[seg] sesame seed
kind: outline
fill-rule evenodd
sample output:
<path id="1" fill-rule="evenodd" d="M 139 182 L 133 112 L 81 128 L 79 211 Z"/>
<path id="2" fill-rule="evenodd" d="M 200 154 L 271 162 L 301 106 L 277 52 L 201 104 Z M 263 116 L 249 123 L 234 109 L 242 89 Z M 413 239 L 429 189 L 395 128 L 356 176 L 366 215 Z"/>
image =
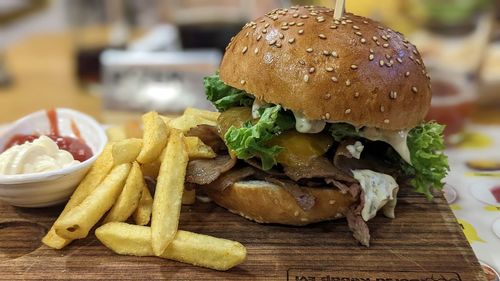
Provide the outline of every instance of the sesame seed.
<path id="1" fill-rule="evenodd" d="M 314 73 L 315 69 L 316 68 L 312 67 L 309 69 L 309 72 L 310 74 Z"/>
<path id="2" fill-rule="evenodd" d="M 369 51 L 369 52 L 373 54 L 374 52 L 374 50 L 370 48 Z"/>
<path id="3" fill-rule="evenodd" d="M 247 82 L 245 80 L 241 80 L 240 83 L 241 84 L 243 85 Z"/>
<path id="4" fill-rule="evenodd" d="M 330 52 L 326 50 L 324 50 L 323 53 L 323 55 L 327 56 L 330 55 Z"/>
<path id="5" fill-rule="evenodd" d="M 263 29 L 262 32 L 262 33 L 266 34 L 267 33 L 267 29 Z"/>
<path id="6" fill-rule="evenodd" d="M 385 48 L 386 48 L 390 45 L 388 43 L 384 43 L 383 46 Z"/>
<path id="7" fill-rule="evenodd" d="M 380 37 L 386 41 L 388 40 L 387 36 L 383 35 Z"/>
<path id="8" fill-rule="evenodd" d="M 351 81 L 350 80 L 346 80 L 345 84 L 347 85 L 345 86 L 350 86 L 351 85 Z"/>
<path id="9" fill-rule="evenodd" d="M 368 24 L 368 21 L 364 20 L 363 22 L 364 24 Z"/>
<path id="10" fill-rule="evenodd" d="M 389 119 L 385 119 L 384 122 L 385 124 L 389 124 L 390 122 L 390 120 Z"/>
<path id="11" fill-rule="evenodd" d="M 302 29 L 298 31 L 298 34 L 303 34 L 304 32 L 304 30 Z"/>
<path id="12" fill-rule="evenodd" d="M 281 26 L 281 29 L 283 30 L 287 30 L 290 28 L 287 26 Z"/>
<path id="13" fill-rule="evenodd" d="M 338 56 L 337 52 L 333 51 L 332 50 L 331 54 L 334 58 L 338 58 Z"/>
<path id="14" fill-rule="evenodd" d="M 420 65 L 421 63 L 421 62 L 418 58 L 414 60 L 416 61 L 415 62 Z"/>
<path id="15" fill-rule="evenodd" d="M 355 35 L 362 36 L 362 33 L 358 31 L 354 33 L 357 34 Z"/>
<path id="16" fill-rule="evenodd" d="M 346 25 L 346 21 L 342 20 L 341 23 L 342 25 Z"/>
<path id="17" fill-rule="evenodd" d="M 289 26 L 294 26 L 296 23 L 293 21 L 289 23 Z"/>
<path id="18" fill-rule="evenodd" d="M 330 113 L 326 112 L 328 113 L 325 113 L 325 118 L 328 119 L 330 118 Z"/>
<path id="19" fill-rule="evenodd" d="M 382 59 L 381 61 L 380 59 L 379 64 L 381 67 L 385 65 L 385 63 Z"/>
<path id="20" fill-rule="evenodd" d="M 296 13 L 291 16 L 294 18 L 300 17 L 299 16 L 299 14 Z"/>
<path id="21" fill-rule="evenodd" d="M 258 41 L 263 37 L 261 36 L 263 35 L 259 34 L 256 39 Z"/>
<path id="22" fill-rule="evenodd" d="M 359 92 L 355 92 L 354 96 L 356 97 L 354 98 L 358 98 L 360 96 Z"/>
<path id="23" fill-rule="evenodd" d="M 304 82 L 308 82 L 309 80 L 309 75 L 306 74 L 306 76 L 305 74 L 303 78 Z"/>
<path id="24" fill-rule="evenodd" d="M 325 20 L 325 19 L 321 17 L 322 18 L 317 18 L 317 21 L 320 22 L 324 22 Z"/>
<path id="25" fill-rule="evenodd" d="M 353 64 L 349 67 L 352 69 L 355 70 L 359 67 L 357 65 Z"/>
<path id="26" fill-rule="evenodd" d="M 299 22 L 298 24 L 297 22 L 297 26 L 303 26 L 305 24 L 303 22 Z"/>
<path id="27" fill-rule="evenodd" d="M 360 41 L 360 42 L 364 44 L 365 42 L 366 44 L 366 39 L 365 38 L 361 38 Z"/>
<path id="28" fill-rule="evenodd" d="M 334 82 L 338 82 L 338 81 L 337 77 L 333 76 L 332 75 L 331 80 Z"/>
<path id="29" fill-rule="evenodd" d="M 390 96 L 391 99 L 396 99 L 397 97 L 397 92 L 395 91 L 391 91 L 389 96 Z"/>
<path id="30" fill-rule="evenodd" d="M 334 69 L 331 67 L 327 67 L 324 69 L 328 72 L 332 72 Z"/>
<path id="31" fill-rule="evenodd" d="M 380 46 L 380 42 L 378 41 L 375 42 L 377 46 Z"/>
<path id="32" fill-rule="evenodd" d="M 385 108 L 382 104 L 380 107 L 380 111 L 383 112 L 385 111 Z"/>
<path id="33" fill-rule="evenodd" d="M 308 48 L 307 47 L 306 52 L 310 53 L 313 52 L 313 48 Z"/>
<path id="34" fill-rule="evenodd" d="M 316 16 L 319 15 L 315 12 L 311 12 L 310 15 L 312 16 Z"/>
<path id="35" fill-rule="evenodd" d="M 413 93 L 418 93 L 418 91 L 417 87 L 413 86 L 411 89 Z"/>
<path id="36" fill-rule="evenodd" d="M 242 49 L 242 53 L 245 54 L 248 49 L 248 47 L 246 46 Z"/>
<path id="37" fill-rule="evenodd" d="M 325 100 L 327 100 L 331 98 L 331 94 L 327 93 L 324 97 Z"/>
<path id="38" fill-rule="evenodd" d="M 281 48 L 282 44 L 278 42 L 278 43 L 275 44 L 275 45 L 277 48 Z"/>
<path id="39" fill-rule="evenodd" d="M 350 114 L 351 113 L 351 109 L 349 108 L 345 110 L 345 114 Z"/>
<path id="40" fill-rule="evenodd" d="M 418 52 L 414 49 L 412 52 L 416 55 L 418 55 Z"/>
<path id="41" fill-rule="evenodd" d="M 336 20 L 333 22 L 338 25 L 340 24 L 340 21 Z"/>
<path id="42" fill-rule="evenodd" d="M 409 57 L 411 61 L 412 60 L 413 62 L 414 58 L 414 57 L 410 55 Z"/>
<path id="43" fill-rule="evenodd" d="M 378 38 L 377 36 L 373 36 L 372 38 L 375 42 L 376 40 L 377 42 Z"/>
<path id="44" fill-rule="evenodd" d="M 281 32 L 279 35 L 280 40 L 281 39 L 285 38 L 284 37 L 284 36 Z"/>
<path id="45" fill-rule="evenodd" d="M 372 54 L 369 55 L 369 59 L 371 62 L 374 58 L 374 55 Z"/>
<path id="46" fill-rule="evenodd" d="M 398 58 L 395 59 L 400 63 L 402 63 L 402 59 L 398 57 Z"/>
<path id="47" fill-rule="evenodd" d="M 288 38 L 288 43 L 293 44 L 295 42 L 295 38 L 290 38 L 289 40 Z"/>
<path id="48" fill-rule="evenodd" d="M 330 27 L 331 29 L 335 29 L 339 26 L 333 25 L 331 25 Z"/>
<path id="49" fill-rule="evenodd" d="M 275 39 L 271 41 L 270 40 L 269 45 L 273 45 L 278 41 Z"/>
<path id="50" fill-rule="evenodd" d="M 258 54 L 259 50 L 258 48 L 255 48 L 254 51 L 255 54 Z"/>
<path id="51" fill-rule="evenodd" d="M 266 21 L 263 19 L 261 19 L 260 22 L 263 23 Z"/>
<path id="52" fill-rule="evenodd" d="M 268 28 L 270 25 L 271 24 L 267 23 L 264 25 L 264 28 Z"/>
<path id="53" fill-rule="evenodd" d="M 356 30 L 359 30 L 360 28 L 358 26 L 354 25 L 353 26 L 352 28 Z"/>
<path id="54" fill-rule="evenodd" d="M 282 24 L 283 26 L 287 26 L 288 24 L 288 22 L 283 22 Z"/>
<path id="55" fill-rule="evenodd" d="M 352 20 L 348 20 L 350 19 L 346 20 L 347 23 L 352 23 Z"/>
<path id="56" fill-rule="evenodd" d="M 308 17 L 307 15 L 301 15 L 300 18 L 305 19 L 309 18 Z"/>
<path id="57" fill-rule="evenodd" d="M 405 77 L 407 77 L 411 74 L 410 73 L 408 70 L 405 74 Z"/>
<path id="58" fill-rule="evenodd" d="M 326 39 L 326 36 L 323 34 L 319 34 L 318 37 L 322 39 Z"/>

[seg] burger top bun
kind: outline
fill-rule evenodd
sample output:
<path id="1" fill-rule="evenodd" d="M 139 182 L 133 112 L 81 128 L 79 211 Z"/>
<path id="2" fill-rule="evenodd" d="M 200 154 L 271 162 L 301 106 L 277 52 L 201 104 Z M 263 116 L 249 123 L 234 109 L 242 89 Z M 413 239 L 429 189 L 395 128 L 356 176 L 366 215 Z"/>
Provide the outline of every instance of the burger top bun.
<path id="1" fill-rule="evenodd" d="M 339 20 L 333 19 L 333 9 L 307 6 L 287 9 L 276 9 L 266 15 L 246 24 L 228 45 L 220 67 L 220 77 L 227 85 L 244 90 L 262 101 L 281 105 L 285 108 L 301 113 L 308 119 L 335 122 L 346 122 L 358 127 L 366 126 L 393 130 L 411 128 L 420 123 L 427 113 L 431 101 L 430 81 L 420 55 L 415 46 L 408 42 L 402 35 L 370 19 L 347 13 Z"/>

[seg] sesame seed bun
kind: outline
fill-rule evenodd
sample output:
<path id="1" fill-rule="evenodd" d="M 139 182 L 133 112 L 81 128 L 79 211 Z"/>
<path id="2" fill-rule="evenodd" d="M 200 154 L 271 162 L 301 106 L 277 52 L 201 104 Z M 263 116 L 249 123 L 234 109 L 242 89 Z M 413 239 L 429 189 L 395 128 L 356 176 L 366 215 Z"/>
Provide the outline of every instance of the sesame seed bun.
<path id="1" fill-rule="evenodd" d="M 390 29 L 373 20 L 347 13 L 339 20 L 333 19 L 333 9 L 306 6 L 275 10 L 245 25 L 228 45 L 220 67 L 220 77 L 227 85 L 247 91 L 259 99 L 269 103 L 280 104 L 286 108 L 304 114 L 308 119 L 336 122 L 346 122 L 358 127 L 367 126 L 393 130 L 411 128 L 420 123 L 424 118 L 429 108 L 431 99 L 430 82 L 420 55 L 415 46 L 409 43 L 401 34 Z"/>
<path id="2" fill-rule="evenodd" d="M 216 203 L 234 213 L 251 220 L 261 223 L 276 223 L 290 225 L 305 225 L 317 222 L 342 218 L 349 207 L 358 200 L 347 193 L 342 193 L 339 189 L 328 187 L 323 188 L 317 187 L 304 187 L 315 199 L 314 205 L 311 209 L 306 211 L 300 208 L 293 196 L 283 188 L 274 184 L 264 181 L 242 181 L 236 183 L 222 191 L 210 188 L 204 189 L 209 197 L 213 199 Z"/>

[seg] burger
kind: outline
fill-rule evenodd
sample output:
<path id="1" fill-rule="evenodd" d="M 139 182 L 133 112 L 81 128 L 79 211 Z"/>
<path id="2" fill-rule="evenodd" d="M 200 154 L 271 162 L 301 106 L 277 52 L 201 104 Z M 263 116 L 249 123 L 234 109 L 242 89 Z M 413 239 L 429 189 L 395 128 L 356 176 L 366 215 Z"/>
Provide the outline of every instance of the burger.
<path id="1" fill-rule="evenodd" d="M 297 6 L 286 9 L 276 9 L 244 26 L 228 45 L 218 72 L 204 80 L 207 97 L 220 113 L 216 126 L 200 125 L 188 133 L 199 137 L 217 153 L 217 158 L 208 160 L 192 160 L 188 165 L 186 181 L 202 187 L 217 204 L 248 219 L 261 223 L 273 223 L 289 225 L 303 225 L 345 217 L 354 237 L 363 245 L 369 246 L 370 236 L 367 222 L 380 212 L 393 219 L 399 188 L 411 188 L 432 200 L 433 193 L 443 188 L 443 179 L 449 170 L 446 157 L 443 153 L 443 125 L 424 121 L 431 101 L 430 79 L 417 48 L 405 39 L 402 34 L 370 19 L 348 13 L 336 20 L 332 9 L 310 6 Z"/>

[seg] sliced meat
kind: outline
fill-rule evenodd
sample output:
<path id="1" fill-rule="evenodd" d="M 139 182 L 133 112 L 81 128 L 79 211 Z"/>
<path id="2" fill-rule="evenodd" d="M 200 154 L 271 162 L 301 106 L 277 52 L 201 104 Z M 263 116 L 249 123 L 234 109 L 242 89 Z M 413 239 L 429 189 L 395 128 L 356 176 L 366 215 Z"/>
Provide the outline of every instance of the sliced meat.
<path id="1" fill-rule="evenodd" d="M 333 185 L 341 190 L 342 194 L 343 192 L 344 194 L 349 192 L 353 198 L 357 198 L 361 191 L 361 186 L 357 183 L 352 183 L 348 185 L 346 184 L 331 178 L 329 178 L 325 179 L 326 182 Z"/>
<path id="2" fill-rule="evenodd" d="M 236 163 L 237 159 L 233 159 L 228 155 L 217 156 L 217 157 L 213 159 L 207 159 L 193 160 L 188 163 L 186 174 L 186 182 L 202 185 L 208 184 L 214 181 L 223 173 L 233 168 Z"/>
<path id="3" fill-rule="evenodd" d="M 317 157 L 312 159 L 307 166 L 292 167 L 290 166 L 284 167 L 284 171 L 286 175 L 295 181 L 299 181 L 300 179 L 317 178 L 333 178 L 340 181 L 350 182 L 351 183 L 356 181 L 353 177 L 346 174 L 338 169 L 325 157 Z"/>
<path id="4" fill-rule="evenodd" d="M 308 193 L 306 189 L 302 188 L 294 182 L 289 180 L 279 179 L 271 177 L 266 177 L 266 181 L 277 185 L 283 188 L 294 197 L 298 205 L 302 210 L 307 211 L 314 207 L 316 198 L 312 194 Z"/>
<path id="5" fill-rule="evenodd" d="M 213 151 L 217 153 L 223 151 L 228 150 L 222 138 L 219 136 L 217 127 L 203 124 L 190 129 L 187 133 L 187 136 L 195 136 L 201 139 L 203 143 L 211 147 Z"/>
<path id="6" fill-rule="evenodd" d="M 275 168 L 273 168 L 269 170 L 263 170 L 260 162 L 259 159 L 254 157 L 255 158 L 252 158 L 245 160 L 245 162 L 253 167 L 262 171 L 266 174 L 271 175 L 277 177 L 285 177 L 285 174 L 281 172 Z"/>
<path id="7" fill-rule="evenodd" d="M 233 184 L 246 178 L 254 174 L 255 174 L 256 170 L 252 167 L 244 167 L 244 168 L 233 170 L 231 170 L 221 175 L 216 180 L 209 184 L 204 187 L 212 188 L 221 192 L 225 190 L 225 189 Z"/>
<path id="8" fill-rule="evenodd" d="M 363 245 L 369 247 L 370 240 L 370 236 L 369 229 L 367 223 L 363 219 L 361 215 L 361 211 L 364 205 L 364 196 L 362 191 L 361 191 L 359 204 L 353 205 L 349 208 L 345 214 L 348 224 L 349 228 L 353 234 L 353 237 Z"/>
<path id="9" fill-rule="evenodd" d="M 365 149 L 361 154 L 361 158 L 359 159 L 354 158 L 346 147 L 355 143 L 355 140 L 351 139 L 347 139 L 340 143 L 335 153 L 333 161 L 334 165 L 345 174 L 352 175 L 352 170 L 366 169 L 381 173 L 397 176 L 397 172 L 399 169 L 389 162 L 385 161 L 386 157 L 380 152 L 384 151 L 384 145 L 381 146 L 372 142 L 365 144 Z"/>

